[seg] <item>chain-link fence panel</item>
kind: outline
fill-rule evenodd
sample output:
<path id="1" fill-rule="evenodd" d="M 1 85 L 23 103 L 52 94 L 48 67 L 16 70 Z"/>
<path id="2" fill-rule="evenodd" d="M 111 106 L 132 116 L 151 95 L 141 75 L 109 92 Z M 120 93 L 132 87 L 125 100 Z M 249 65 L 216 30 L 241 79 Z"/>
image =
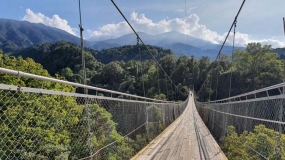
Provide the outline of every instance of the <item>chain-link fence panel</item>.
<path id="1" fill-rule="evenodd" d="M 0 85 L 0 160 L 11 159 L 112 159 L 129 159 L 144 147 L 178 117 L 185 109 L 187 101 L 179 104 L 173 103 L 161 103 L 130 100 L 108 97 L 80 94 L 48 90 L 13 86 L 9 85 Z"/>
<path id="2" fill-rule="evenodd" d="M 285 159 L 285 137 L 284 133 L 285 129 L 285 121 L 284 112 L 285 98 L 279 98 L 283 95 L 275 97 L 267 98 L 257 98 L 253 99 L 220 103 L 204 103 L 196 102 L 197 108 L 201 117 L 215 138 L 221 143 L 223 148 L 229 159 L 239 158 L 244 159 Z"/>

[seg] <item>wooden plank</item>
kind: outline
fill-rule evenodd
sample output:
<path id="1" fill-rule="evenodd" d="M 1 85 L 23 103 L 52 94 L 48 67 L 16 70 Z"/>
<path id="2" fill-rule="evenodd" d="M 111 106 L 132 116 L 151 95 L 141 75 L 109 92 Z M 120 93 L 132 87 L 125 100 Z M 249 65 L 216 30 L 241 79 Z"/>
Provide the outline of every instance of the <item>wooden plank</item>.
<path id="1" fill-rule="evenodd" d="M 135 157 L 140 160 L 146 160 L 150 159 L 159 160 L 195 160 L 205 159 L 201 147 L 204 146 L 203 150 L 206 151 L 210 158 L 220 160 L 226 160 L 226 157 L 218 145 L 215 140 L 210 133 L 208 129 L 198 114 L 195 106 L 193 97 L 191 97 L 185 110 L 180 117 L 167 128 L 166 128 L 164 132 L 152 141 L 150 145 L 142 151 Z M 197 133 L 201 139 L 198 144 Z M 195 126 L 196 125 L 197 132 L 196 134 Z M 204 144 L 201 146 L 199 143 Z"/>
<path id="2" fill-rule="evenodd" d="M 163 154 L 161 158 L 159 159 L 163 160 L 168 159 L 170 158 L 172 154 L 169 154 L 175 151 L 176 149 L 177 141 L 177 137 L 178 137 L 181 130 L 182 123 L 180 123 L 177 127 L 175 131 L 171 136 L 168 142 L 168 143 L 165 144 L 161 149 L 162 152 L 163 150 Z"/>

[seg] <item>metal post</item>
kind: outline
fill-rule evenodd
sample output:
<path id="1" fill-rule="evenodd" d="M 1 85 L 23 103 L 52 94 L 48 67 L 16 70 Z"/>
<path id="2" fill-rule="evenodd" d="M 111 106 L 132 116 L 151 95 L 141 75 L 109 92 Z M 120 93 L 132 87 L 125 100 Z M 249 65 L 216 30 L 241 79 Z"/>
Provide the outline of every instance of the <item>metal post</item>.
<path id="1" fill-rule="evenodd" d="M 149 139 L 149 130 L 148 117 L 148 111 L 146 106 L 146 123 L 145 121 L 146 125 L 147 137 L 148 141 Z"/>
<path id="2" fill-rule="evenodd" d="M 218 93 L 218 85 L 219 75 L 218 73 L 217 78 L 216 91 L 216 99 L 217 101 Z"/>
<path id="3" fill-rule="evenodd" d="M 231 65 L 232 65 L 234 58 L 233 59 L 234 53 L 235 45 L 234 47 L 235 41 L 235 32 L 237 20 L 237 18 L 235 18 L 234 27 L 234 31 L 233 44 L 233 48 L 231 60 Z M 229 97 L 231 97 L 231 93 L 232 81 L 232 72 L 233 72 L 231 68 L 230 78 L 229 91 Z"/>
<path id="4" fill-rule="evenodd" d="M 282 144 L 281 146 L 282 138 L 281 140 L 282 136 L 282 126 L 283 125 L 279 124 L 279 135 L 278 142 L 278 146 L 280 153 L 278 154 L 282 154 Z M 282 122 L 283 120 L 283 103 L 281 99 L 280 109 L 279 114 L 279 121 Z M 284 93 L 284 89 L 285 89 L 283 86 L 283 95 Z"/>
<path id="5" fill-rule="evenodd" d="M 84 51 L 83 36 L 83 32 L 84 30 L 82 26 L 81 10 L 81 7 L 80 0 L 78 0 L 79 4 L 79 8 L 80 20 L 79 29 L 80 27 L 80 32 L 81 46 L 82 62 L 82 69 L 83 73 L 82 74 L 83 78 L 82 76 L 83 80 L 83 84 L 86 85 L 86 79 L 85 64 L 85 56 Z M 86 94 L 87 92 L 85 91 L 87 91 L 84 87 L 84 93 Z"/>
<path id="6" fill-rule="evenodd" d="M 285 17 L 283 17 L 283 22 L 284 34 L 285 36 Z"/>
<path id="7" fill-rule="evenodd" d="M 81 5 L 80 0 L 78 0 L 79 8 L 80 23 L 79 25 L 80 33 L 81 47 L 82 63 L 82 74 L 83 84 L 86 85 L 86 78 L 85 61 L 85 57 L 83 39 L 83 32 L 84 30 L 82 26 L 82 22 L 81 9 Z M 87 115 L 88 138 L 88 145 L 91 158 L 89 159 L 92 159 L 92 153 L 93 155 L 92 148 L 92 140 L 91 138 L 92 136 L 90 122 L 90 117 L 89 108 L 87 104 L 87 96 L 84 100 L 84 104 L 86 109 Z M 84 94 L 87 94 L 88 92 L 87 88 L 84 88 Z"/>
<path id="8" fill-rule="evenodd" d="M 279 124 L 279 134 L 277 147 L 278 147 L 280 153 L 277 154 L 280 154 L 282 157 L 282 143 L 281 145 L 282 141 L 282 126 L 283 125 Z M 284 121 L 283 120 L 283 109 L 284 111 L 283 106 L 283 98 L 280 103 L 279 116 L 279 118 L 278 116 L 280 122 Z M 285 88 L 283 85 L 282 93 L 284 96 L 285 92 Z M 285 30 L 285 20 L 283 17 L 284 25 L 284 32 Z M 285 74 L 285 69 L 284 71 L 284 76 Z M 284 83 L 284 80 L 283 81 Z"/>
<path id="9" fill-rule="evenodd" d="M 157 72 L 158 86 L 158 92 L 160 95 L 160 90 L 159 77 L 159 68 L 158 63 L 156 69 L 157 67 Z"/>
<path id="10" fill-rule="evenodd" d="M 210 88 L 209 95 L 209 101 L 211 101 L 211 94 L 210 94 L 212 82 L 212 76 L 213 72 L 212 71 L 210 75 L 210 79 L 209 90 Z"/>
<path id="11" fill-rule="evenodd" d="M 167 79 L 167 75 L 165 73 L 165 77 L 166 89 L 166 99 L 169 100 L 170 99 L 168 93 L 168 86 Z"/>

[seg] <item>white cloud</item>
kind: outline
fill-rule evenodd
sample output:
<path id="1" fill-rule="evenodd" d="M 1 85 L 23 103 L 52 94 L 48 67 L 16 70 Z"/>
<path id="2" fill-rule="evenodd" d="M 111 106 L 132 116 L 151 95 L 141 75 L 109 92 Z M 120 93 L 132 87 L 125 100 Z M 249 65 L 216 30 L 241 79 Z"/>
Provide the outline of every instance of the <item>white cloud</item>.
<path id="1" fill-rule="evenodd" d="M 87 30 L 89 37 L 89 39 L 100 40 L 112 38 L 118 37 L 124 35 L 128 33 L 131 33 L 131 30 L 126 22 L 119 22 L 121 23 L 113 24 L 109 24 L 105 25 L 98 30 L 100 31 L 95 31 Z"/>
<path id="2" fill-rule="evenodd" d="M 167 18 L 157 22 L 153 22 L 151 19 L 147 18 L 145 14 L 140 14 L 133 12 L 130 16 L 130 22 L 137 32 L 144 32 L 149 34 L 154 35 L 166 32 L 175 31 L 189 35 L 198 38 L 209 41 L 216 44 L 221 44 L 224 40 L 226 33 L 221 35 L 216 32 L 209 29 L 204 25 L 200 23 L 200 19 L 197 14 L 192 14 L 187 17 L 183 19 L 176 18 L 172 19 Z M 67 31 L 69 33 L 77 36 L 78 30 L 79 29 L 73 28 L 69 25 L 67 20 L 60 18 L 59 15 L 54 15 L 50 18 L 46 16 L 41 13 L 34 13 L 31 9 L 26 9 L 26 15 L 21 19 L 34 23 L 40 23 Z M 88 34 L 87 39 L 94 40 L 103 40 L 107 39 L 116 38 L 126 34 L 132 33 L 132 31 L 125 21 L 114 24 L 108 24 L 103 26 L 98 30 L 93 31 L 89 29 L 86 30 Z M 237 46 L 244 46 L 250 42 L 259 42 L 263 44 L 270 44 L 274 47 L 284 47 L 285 43 L 281 41 L 272 38 L 268 39 L 255 40 L 250 38 L 250 35 L 243 33 L 237 32 L 236 35 L 235 42 Z M 227 46 L 232 44 L 233 33 L 231 33 L 227 41 Z"/>
<path id="3" fill-rule="evenodd" d="M 154 22 L 150 19 L 145 16 L 145 14 L 140 14 L 133 12 L 130 16 L 130 22 L 135 29 L 135 30 L 139 32 L 143 32 L 154 35 L 166 32 L 175 31 L 189 35 L 198 38 L 209 41 L 216 44 L 221 44 L 224 40 L 226 33 L 221 35 L 216 32 L 209 29 L 204 25 L 199 23 L 200 20 L 197 14 L 192 14 L 187 17 L 183 19 L 176 18 L 174 19 L 164 19 L 158 22 Z M 99 30 L 95 31 L 88 30 L 89 35 L 88 39 L 97 40 L 102 40 L 106 39 L 115 38 L 132 32 L 130 28 L 126 22 L 120 22 L 116 24 L 109 24 L 102 26 Z M 259 42 L 263 44 L 270 44 L 274 47 L 284 47 L 285 43 L 278 40 L 271 39 L 267 39 L 257 40 L 250 39 L 250 35 L 243 33 L 237 32 L 235 41 L 237 46 L 244 46 L 250 42 Z M 232 38 L 233 33 L 231 33 L 227 42 L 228 46 L 232 44 Z"/>
<path id="4" fill-rule="evenodd" d="M 285 43 L 281 41 L 273 39 L 264 39 L 260 40 L 249 40 L 249 42 L 258 42 L 264 45 L 266 44 L 270 44 L 271 45 L 275 48 L 281 48 L 285 47 Z"/>
<path id="5" fill-rule="evenodd" d="M 249 35 L 247 34 L 245 34 L 238 32 L 236 34 L 235 40 L 235 44 L 238 46 L 244 46 L 249 43 L 252 42 L 258 42 L 262 44 L 263 45 L 267 44 L 267 45 L 269 44 L 273 46 L 271 47 L 278 48 L 285 47 L 285 43 L 283 42 L 272 38 L 268 39 L 251 39 Z M 233 33 L 231 33 L 228 39 L 227 44 L 232 44 L 233 38 Z M 225 34 L 224 35 L 225 37 Z"/>
<path id="6" fill-rule="evenodd" d="M 71 34 L 76 35 L 77 35 L 76 33 L 78 30 L 69 26 L 67 20 L 60 18 L 59 15 L 54 15 L 50 18 L 46 16 L 41 13 L 35 13 L 31 10 L 30 9 L 26 9 L 26 13 L 22 20 L 28 21 L 34 23 L 40 23 L 44 24 L 48 26 L 55 27 L 63 30 Z"/>

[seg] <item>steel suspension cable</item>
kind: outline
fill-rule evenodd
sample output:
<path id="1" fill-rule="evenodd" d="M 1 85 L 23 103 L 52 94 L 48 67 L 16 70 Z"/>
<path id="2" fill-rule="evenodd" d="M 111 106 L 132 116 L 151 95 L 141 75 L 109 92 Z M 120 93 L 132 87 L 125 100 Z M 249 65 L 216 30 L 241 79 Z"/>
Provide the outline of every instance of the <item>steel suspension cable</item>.
<path id="1" fill-rule="evenodd" d="M 141 79 L 142 77 L 143 92 L 144 97 L 146 97 L 145 91 L 144 80 L 144 65 L 142 61 L 142 57 L 141 54 L 139 40 L 137 36 L 137 41 L 138 49 L 140 57 L 141 67 L 141 75 L 142 73 Z"/>
<path id="2" fill-rule="evenodd" d="M 158 88 L 158 92 L 160 95 L 160 89 L 159 76 L 159 70 L 158 65 L 156 65 L 157 75 L 157 80 L 158 84 L 157 82 Z"/>
<path id="3" fill-rule="evenodd" d="M 132 26 L 124 15 L 114 1 L 115 0 L 111 0 L 111 1 L 116 8 L 127 23 L 138 38 L 141 42 L 148 52 L 152 57 L 154 61 L 158 64 L 159 68 L 166 74 L 168 79 L 170 80 L 173 85 L 174 83 L 174 85 L 178 90 L 181 94 L 185 95 L 177 86 L 172 80 L 169 75 L 167 75 L 167 74 L 163 68 L 158 62 L 158 61 L 148 47 L 147 47 L 138 34 Z"/>
<path id="4" fill-rule="evenodd" d="M 217 100 L 218 94 L 218 89 L 219 81 L 220 71 L 218 70 L 216 84 L 216 96 L 215 100 Z M 218 67 L 219 65 L 219 60 L 218 62 Z"/>
<path id="5" fill-rule="evenodd" d="M 234 26 L 233 41 L 233 47 L 231 61 L 231 66 L 233 63 L 233 59 L 235 48 L 235 41 L 236 27 L 237 20 L 236 19 Z M 229 97 L 231 97 L 231 93 L 232 79 L 232 71 L 233 73 L 232 69 L 230 75 L 229 90 Z"/>
<path id="6" fill-rule="evenodd" d="M 188 31 L 186 20 L 187 20 L 187 0 L 185 0 L 185 28 L 187 40 L 187 44 L 186 42 L 187 46 L 189 42 Z"/>
<path id="7" fill-rule="evenodd" d="M 212 89 L 212 82 L 213 72 L 211 72 L 210 76 L 210 80 L 209 83 L 210 81 L 209 88 L 211 91 Z M 209 101 L 211 101 L 211 94 L 209 94 Z"/>
<path id="8" fill-rule="evenodd" d="M 228 38 L 229 34 L 230 34 L 233 27 L 234 27 L 235 23 L 236 22 L 239 15 L 243 7 L 246 0 L 243 0 L 243 1 L 238 11 L 232 24 L 229 30 L 223 43 L 220 49 L 214 62 L 216 62 L 219 58 L 222 50 Z M 202 86 L 204 86 L 207 79 L 207 77 L 206 77 L 203 83 L 201 87 L 197 93 L 198 94 L 201 92 L 203 87 Z M 213 68 L 213 64 L 212 66 L 208 72 L 208 75 L 211 71 L 212 73 Z"/>
<path id="9" fill-rule="evenodd" d="M 283 22 L 284 34 L 285 36 L 285 17 L 283 17 Z"/>
<path id="10" fill-rule="evenodd" d="M 166 75 L 165 76 L 166 89 L 166 96 L 167 100 L 169 100 L 168 93 L 168 84 Z"/>
<path id="11" fill-rule="evenodd" d="M 83 84 L 86 85 L 87 85 L 86 78 L 85 58 L 84 48 L 83 33 L 84 30 L 82 26 L 82 22 L 81 5 L 80 0 L 78 0 L 79 7 L 79 11 L 80 25 L 79 23 L 80 33 L 81 48 L 82 60 L 82 74 Z M 89 106 L 87 104 L 87 98 L 85 98 L 84 101 L 85 111 L 87 115 L 87 122 L 88 138 L 87 142 L 88 144 L 89 154 L 91 155 L 93 154 L 92 149 L 92 135 L 91 128 L 90 115 Z M 84 88 L 84 94 L 88 94 L 88 89 L 86 88 Z"/>

